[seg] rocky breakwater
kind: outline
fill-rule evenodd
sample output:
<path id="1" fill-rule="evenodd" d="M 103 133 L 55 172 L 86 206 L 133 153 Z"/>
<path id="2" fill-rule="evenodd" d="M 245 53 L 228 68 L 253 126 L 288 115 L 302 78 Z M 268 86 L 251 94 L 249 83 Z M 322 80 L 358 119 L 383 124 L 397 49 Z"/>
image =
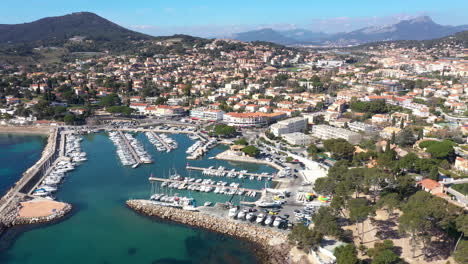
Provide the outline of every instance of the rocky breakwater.
<path id="1" fill-rule="evenodd" d="M 65 204 L 65 206 L 61 209 L 54 212 L 48 215 L 40 216 L 27 217 L 23 217 L 19 215 L 16 218 L 13 222 L 12 225 L 17 225 L 34 224 L 50 222 L 56 220 L 63 218 L 67 213 L 71 211 L 72 207 L 70 204 Z"/>
<path id="2" fill-rule="evenodd" d="M 237 221 L 200 212 L 189 211 L 170 207 L 160 206 L 146 200 L 130 200 L 126 202 L 128 207 L 142 214 L 187 225 L 194 227 L 201 228 L 249 241 L 255 245 L 254 250 L 262 263 L 277 264 L 281 264 L 292 263 L 289 256 L 290 248 L 287 242 L 287 234 L 267 228 Z"/>

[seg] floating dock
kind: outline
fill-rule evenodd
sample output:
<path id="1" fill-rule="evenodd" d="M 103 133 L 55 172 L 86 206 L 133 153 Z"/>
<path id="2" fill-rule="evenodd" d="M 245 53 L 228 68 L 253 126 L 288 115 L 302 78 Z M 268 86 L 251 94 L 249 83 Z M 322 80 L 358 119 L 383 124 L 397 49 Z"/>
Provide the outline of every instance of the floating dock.
<path id="1" fill-rule="evenodd" d="M 127 147 L 130 151 L 134 159 L 137 164 L 141 164 L 142 162 L 139 157 L 139 156 L 134 149 L 132 145 L 131 145 L 126 137 L 121 130 L 118 130 L 119 135 L 123 140 L 125 143 Z"/>
<path id="2" fill-rule="evenodd" d="M 175 183 L 185 184 L 190 185 L 194 185 L 210 187 L 215 188 L 223 188 L 231 190 L 242 191 L 247 192 L 251 192 L 255 193 L 255 197 L 259 191 L 260 193 L 261 191 L 261 190 L 245 188 L 237 187 L 225 186 L 209 184 L 200 183 L 192 182 L 188 182 L 181 180 L 176 180 L 164 178 L 150 177 L 149 180 L 152 181 L 164 182 Z"/>
<path id="3" fill-rule="evenodd" d="M 160 142 L 163 144 L 167 151 L 171 151 L 173 148 L 167 144 L 168 143 L 159 136 L 159 135 L 154 132 L 151 131 L 150 133 Z"/>
<path id="4" fill-rule="evenodd" d="M 228 173 L 232 173 L 237 176 L 241 175 L 248 176 L 267 178 L 272 178 L 273 176 L 269 174 L 262 174 L 245 172 L 245 173 L 238 171 L 233 171 L 225 169 L 223 172 Z M 190 170 L 205 171 L 205 170 L 218 171 L 218 169 L 216 168 L 212 168 L 212 169 L 200 167 L 192 166 L 186 166 L 186 168 Z M 219 176 L 207 174 L 207 176 L 222 177 L 220 176 Z"/>

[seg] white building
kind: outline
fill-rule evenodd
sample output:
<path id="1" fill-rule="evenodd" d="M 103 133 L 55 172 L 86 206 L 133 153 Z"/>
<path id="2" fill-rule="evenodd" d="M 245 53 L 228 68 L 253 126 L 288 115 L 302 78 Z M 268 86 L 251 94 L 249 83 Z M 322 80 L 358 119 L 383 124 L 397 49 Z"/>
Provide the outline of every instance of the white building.
<path id="1" fill-rule="evenodd" d="M 272 133 L 276 136 L 280 136 L 284 134 L 296 132 L 302 132 L 306 129 L 307 123 L 306 119 L 302 117 L 296 117 L 294 118 L 293 118 L 282 120 L 270 126 L 270 129 Z"/>
<path id="2" fill-rule="evenodd" d="M 220 110 L 211 109 L 203 108 L 195 108 L 190 111 L 190 117 L 197 119 L 213 121 L 218 121 L 223 120 L 223 116 L 225 112 L 224 112 Z"/>
<path id="3" fill-rule="evenodd" d="M 342 138 L 348 141 L 353 144 L 356 144 L 360 142 L 362 138 L 360 134 L 343 128 L 338 128 L 326 125 L 316 125 L 312 127 L 312 135 L 319 138 L 326 140 L 327 139 L 338 138 Z"/>
<path id="4" fill-rule="evenodd" d="M 286 141 L 287 142 L 292 145 L 308 145 L 312 143 L 312 139 L 311 136 L 305 134 L 300 132 L 296 132 L 292 133 L 284 134 L 283 137 Z"/>
<path id="5" fill-rule="evenodd" d="M 376 133 L 378 129 L 376 126 L 371 125 L 361 122 L 351 122 L 353 123 L 348 123 L 348 126 L 349 130 L 356 132 L 363 132 L 367 134 L 369 134 Z"/>

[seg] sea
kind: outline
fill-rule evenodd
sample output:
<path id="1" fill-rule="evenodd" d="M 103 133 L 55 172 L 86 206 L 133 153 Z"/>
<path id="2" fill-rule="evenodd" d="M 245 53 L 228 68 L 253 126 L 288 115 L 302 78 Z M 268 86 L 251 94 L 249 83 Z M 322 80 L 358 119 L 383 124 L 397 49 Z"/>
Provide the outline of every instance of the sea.
<path id="1" fill-rule="evenodd" d="M 66 218 L 54 223 L 9 228 L 0 239 L 0 264 L 52 264 L 75 263 L 118 264 L 136 263 L 151 264 L 256 263 L 257 261 L 252 249 L 252 245 L 246 242 L 204 230 L 159 220 L 138 214 L 126 207 L 125 201 L 129 199 L 148 199 L 154 190 L 166 191 L 149 183 L 148 176 L 167 177 L 171 173 L 176 172 L 184 176 L 207 178 L 198 171 L 186 171 L 187 164 L 200 167 L 219 166 L 252 172 L 266 172 L 273 173 L 274 169 L 264 165 L 228 162 L 209 158 L 227 149 L 223 144 L 213 149 L 201 160 L 187 160 L 185 150 L 195 142 L 185 135 L 169 135 L 179 143 L 179 148 L 169 153 L 157 151 L 144 134 L 135 134 L 136 138 L 142 142 L 153 158 L 154 164 L 144 164 L 135 169 L 122 166 L 116 154 L 116 148 L 110 140 L 105 132 L 85 135 L 80 147 L 88 154 L 88 159 L 68 174 L 56 195 L 56 200 L 71 203 L 74 209 Z M 45 143 L 45 138 L 33 136 L 1 136 L 2 147 L 0 156 L 2 189 L 8 189 L 8 183 L 3 184 L 3 178 L 11 178 L 10 183 L 18 179 L 18 175 L 38 159 Z M 207 201 L 215 203 L 228 201 L 231 197 L 227 195 L 172 190 L 182 196 L 192 197 L 201 205 Z M 218 180 L 241 182 L 244 187 L 260 189 L 271 184 L 266 180 L 235 179 L 219 178 Z M 241 196 L 237 196 L 232 199 L 232 203 L 238 203 L 242 200 L 255 200 Z"/>

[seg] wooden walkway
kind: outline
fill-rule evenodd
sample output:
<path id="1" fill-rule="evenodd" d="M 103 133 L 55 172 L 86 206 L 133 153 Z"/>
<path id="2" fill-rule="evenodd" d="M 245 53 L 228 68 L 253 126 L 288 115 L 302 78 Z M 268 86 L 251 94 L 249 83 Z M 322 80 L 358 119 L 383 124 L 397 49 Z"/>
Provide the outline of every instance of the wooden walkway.
<path id="1" fill-rule="evenodd" d="M 261 192 L 261 190 L 245 188 L 237 187 L 225 186 L 209 184 L 198 183 L 192 182 L 188 182 L 181 180 L 176 180 L 164 178 L 150 177 L 149 180 L 152 181 L 164 182 L 175 183 L 180 183 L 180 184 L 184 183 L 188 186 L 190 185 L 207 186 L 215 188 L 225 188 L 231 190 L 237 190 L 247 192 L 255 192 L 255 196 L 257 193 L 257 192 Z"/>
<path id="2" fill-rule="evenodd" d="M 227 173 L 232 173 L 237 176 L 241 175 L 248 176 L 260 177 L 264 178 L 268 178 L 273 177 L 272 175 L 268 174 L 248 173 L 250 172 L 243 173 L 239 171 L 232 171 L 224 169 L 226 170 L 222 171 L 226 173 L 226 175 L 224 177 L 228 174 Z M 212 168 L 212 169 L 200 167 L 192 166 L 187 166 L 186 168 L 190 170 L 195 170 L 200 171 L 209 170 L 213 172 L 217 172 L 218 171 L 217 168 Z M 212 174 L 210 174 L 206 174 L 207 176 L 222 177 L 224 176 L 210 175 Z"/>
<path id="3" fill-rule="evenodd" d="M 135 162 L 140 164 L 142 163 L 138 155 L 134 149 L 131 145 L 126 137 L 121 130 L 118 130 L 119 135 L 123 140 L 127 146 L 130 151 L 132 155 L 135 160 Z"/>

